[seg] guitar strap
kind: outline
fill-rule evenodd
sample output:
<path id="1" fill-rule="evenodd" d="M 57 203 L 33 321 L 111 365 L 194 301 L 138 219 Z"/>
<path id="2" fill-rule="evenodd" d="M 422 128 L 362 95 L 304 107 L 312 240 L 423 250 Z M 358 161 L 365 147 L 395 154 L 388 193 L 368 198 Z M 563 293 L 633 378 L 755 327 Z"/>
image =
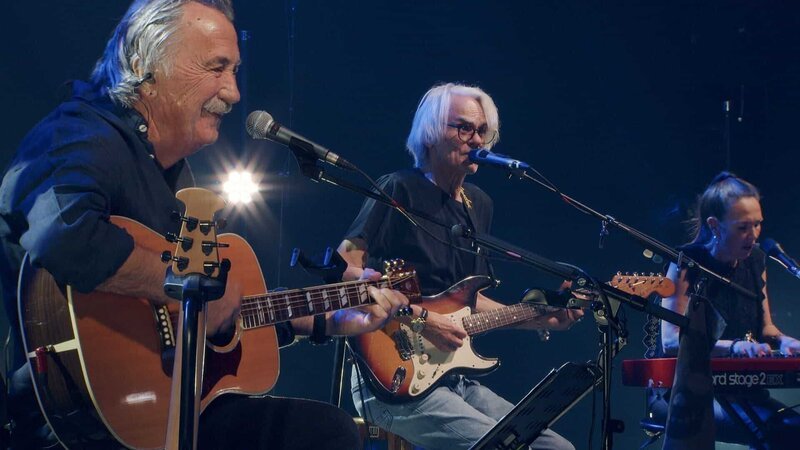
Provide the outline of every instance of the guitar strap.
<path id="1" fill-rule="evenodd" d="M 458 190 L 462 201 L 461 203 L 467 217 L 468 225 L 471 229 L 477 231 L 476 222 L 474 215 L 474 210 L 472 201 L 467 195 L 463 186 Z M 495 287 L 499 286 L 499 280 L 495 277 L 495 273 L 491 262 L 489 258 L 489 251 L 479 246 L 477 243 L 473 242 L 473 247 L 477 254 L 476 259 L 476 267 L 478 262 L 478 258 L 484 258 L 486 262 L 489 275 Z"/>

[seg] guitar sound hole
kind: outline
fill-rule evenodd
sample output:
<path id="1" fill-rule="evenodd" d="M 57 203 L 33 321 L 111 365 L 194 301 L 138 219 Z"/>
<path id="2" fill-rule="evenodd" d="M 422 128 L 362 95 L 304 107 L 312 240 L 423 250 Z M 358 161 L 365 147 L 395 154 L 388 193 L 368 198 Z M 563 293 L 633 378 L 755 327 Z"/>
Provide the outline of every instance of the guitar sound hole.
<path id="1" fill-rule="evenodd" d="M 208 341 L 213 345 L 219 347 L 224 347 L 230 344 L 235 336 L 236 332 L 235 326 L 226 332 L 222 333 L 218 333 L 213 336 L 208 338 Z"/>

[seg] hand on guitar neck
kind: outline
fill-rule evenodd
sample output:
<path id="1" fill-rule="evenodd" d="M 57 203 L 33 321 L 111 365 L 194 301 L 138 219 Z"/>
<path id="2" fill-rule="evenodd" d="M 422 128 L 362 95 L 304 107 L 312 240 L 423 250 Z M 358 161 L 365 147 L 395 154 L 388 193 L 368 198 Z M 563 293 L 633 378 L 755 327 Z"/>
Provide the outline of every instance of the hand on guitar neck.
<path id="1" fill-rule="evenodd" d="M 468 334 L 457 322 L 453 322 L 450 317 L 433 311 L 429 311 L 425 328 L 422 332 L 423 337 L 440 350 L 449 352 L 454 351 L 461 347 Z M 557 309 L 557 310 L 537 316 L 526 321 L 510 326 L 514 328 L 534 330 L 567 330 L 583 317 L 583 311 L 578 309 Z M 479 313 L 507 307 L 479 293 L 476 296 L 476 304 L 475 311 Z M 415 316 L 419 315 L 420 306 L 414 306 Z"/>
<path id="2" fill-rule="evenodd" d="M 225 294 L 217 300 L 211 301 L 207 303 L 206 334 L 208 337 L 212 337 L 228 333 L 232 331 L 240 314 L 242 297 L 242 290 L 240 284 L 236 281 L 232 281 L 227 284 Z"/>
<path id="3" fill-rule="evenodd" d="M 370 297 L 374 300 L 374 304 L 357 308 L 340 310 L 331 314 L 327 322 L 326 335 L 335 336 L 351 336 L 376 330 L 384 326 L 388 320 L 394 317 L 399 309 L 409 303 L 408 299 L 401 292 L 387 288 L 379 288 L 369 285 L 368 290 Z M 296 330 L 302 334 L 310 334 L 310 317 L 291 321 Z M 361 275 L 360 280 L 366 280 L 377 281 L 381 279 L 382 274 L 371 269 L 365 269 Z M 305 328 L 309 328 L 307 333 Z"/>
<path id="4" fill-rule="evenodd" d="M 505 328 L 515 328 L 533 330 L 567 330 L 583 317 L 584 313 L 579 309 L 570 309 L 552 308 L 552 309 L 530 318 L 522 322 L 517 323 Z M 507 307 L 507 305 L 502 304 L 488 298 L 481 293 L 478 292 L 475 311 L 479 313 Z M 562 286 L 562 291 L 568 288 L 566 282 Z M 571 291 L 570 295 L 575 296 Z"/>

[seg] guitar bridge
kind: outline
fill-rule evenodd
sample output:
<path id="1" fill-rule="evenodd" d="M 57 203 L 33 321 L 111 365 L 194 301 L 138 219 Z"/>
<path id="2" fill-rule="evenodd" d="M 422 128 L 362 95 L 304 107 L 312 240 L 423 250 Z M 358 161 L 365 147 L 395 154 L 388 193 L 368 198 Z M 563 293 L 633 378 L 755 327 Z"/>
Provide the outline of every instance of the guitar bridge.
<path id="1" fill-rule="evenodd" d="M 397 350 L 400 357 L 404 361 L 410 360 L 413 353 L 413 349 L 411 341 L 406 333 L 401 329 L 396 331 L 391 335 L 395 343 L 396 350 Z"/>
<path id="2" fill-rule="evenodd" d="M 166 375 L 171 376 L 173 368 L 174 354 L 176 346 L 175 337 L 172 320 L 168 308 L 164 305 L 152 305 L 155 322 L 162 349 L 161 355 L 162 365 L 162 369 Z"/>

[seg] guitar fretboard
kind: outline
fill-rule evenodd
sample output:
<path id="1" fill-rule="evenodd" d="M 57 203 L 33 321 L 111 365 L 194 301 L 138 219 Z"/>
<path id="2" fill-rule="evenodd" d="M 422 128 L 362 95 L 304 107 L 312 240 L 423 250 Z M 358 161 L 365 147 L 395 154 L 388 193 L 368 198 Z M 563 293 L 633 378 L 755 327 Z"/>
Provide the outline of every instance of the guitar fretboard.
<path id="1" fill-rule="evenodd" d="M 463 318 L 462 324 L 465 330 L 469 335 L 473 335 L 492 330 L 492 329 L 519 324 L 543 315 L 560 310 L 558 308 L 550 306 L 527 303 L 519 303 L 512 305 L 503 307 L 481 313 L 472 314 Z"/>
<path id="2" fill-rule="evenodd" d="M 247 296 L 242 299 L 241 315 L 244 329 L 249 329 L 278 323 L 301 317 L 308 316 L 375 303 L 368 293 L 368 286 L 374 286 L 380 288 L 389 287 L 398 281 L 380 280 L 378 281 L 358 281 L 341 283 L 312 288 L 277 291 L 255 296 Z"/>

